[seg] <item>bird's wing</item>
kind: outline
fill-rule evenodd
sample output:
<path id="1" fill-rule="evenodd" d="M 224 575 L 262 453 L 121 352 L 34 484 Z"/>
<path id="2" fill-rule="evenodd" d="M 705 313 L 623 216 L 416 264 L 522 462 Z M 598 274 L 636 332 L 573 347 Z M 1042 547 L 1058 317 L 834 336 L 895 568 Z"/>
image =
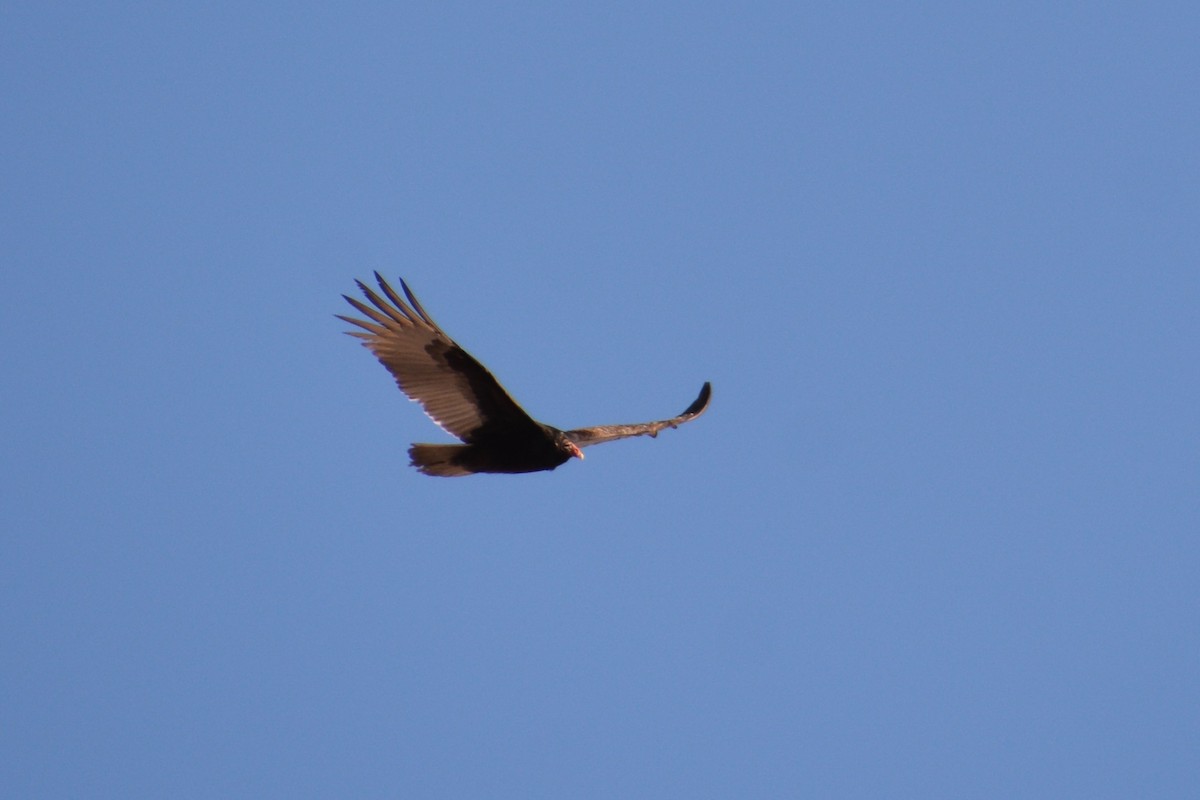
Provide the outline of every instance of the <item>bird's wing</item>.
<path id="1" fill-rule="evenodd" d="M 358 280 L 356 284 L 374 307 L 348 296 L 342 296 L 369 320 L 336 315 L 341 319 L 364 330 L 346 332 L 360 339 L 392 374 L 401 390 L 413 400 L 419 402 L 427 414 L 446 431 L 468 443 L 492 433 L 538 428 L 538 424 L 515 402 L 483 365 L 453 341 L 430 317 L 402 279 L 407 304 L 376 271 L 375 277 L 386 299 Z"/>
<path id="2" fill-rule="evenodd" d="M 598 426 L 567 431 L 566 435 L 579 447 L 583 447 L 629 437 L 647 435 L 654 437 L 664 428 L 675 428 L 700 416 L 707 409 L 711 395 L 711 383 L 705 382 L 697 399 L 681 414 L 670 419 L 638 424 Z"/>

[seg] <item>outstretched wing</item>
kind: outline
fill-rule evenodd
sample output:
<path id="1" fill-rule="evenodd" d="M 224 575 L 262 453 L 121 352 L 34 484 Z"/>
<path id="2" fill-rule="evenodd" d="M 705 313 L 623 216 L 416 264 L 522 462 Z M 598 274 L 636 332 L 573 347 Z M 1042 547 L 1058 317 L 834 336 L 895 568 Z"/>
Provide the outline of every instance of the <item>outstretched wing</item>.
<path id="1" fill-rule="evenodd" d="M 484 366 L 458 345 L 434 322 L 402 280 L 401 284 L 408 302 L 404 301 L 377 271 L 375 277 L 386 299 L 358 280 L 356 284 L 374 307 L 348 296 L 342 296 L 370 321 L 337 315 L 341 319 L 364 330 L 346 332 L 360 339 L 392 374 L 401 390 L 411 399 L 420 403 L 428 415 L 446 431 L 468 443 L 487 436 L 537 430 L 539 426 L 508 394 Z"/>
<path id="2" fill-rule="evenodd" d="M 637 424 L 599 426 L 572 430 L 564 433 L 579 447 L 583 447 L 624 438 L 645 435 L 655 437 L 663 428 L 675 428 L 700 416 L 707 409 L 711 395 L 711 383 L 705 382 L 697 399 L 680 415 L 666 420 Z"/>

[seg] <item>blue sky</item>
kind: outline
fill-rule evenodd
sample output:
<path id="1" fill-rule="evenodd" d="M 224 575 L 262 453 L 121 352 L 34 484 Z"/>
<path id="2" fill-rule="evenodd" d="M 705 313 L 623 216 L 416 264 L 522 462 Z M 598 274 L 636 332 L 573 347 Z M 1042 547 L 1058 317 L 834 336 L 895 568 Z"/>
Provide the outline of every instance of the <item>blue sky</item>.
<path id="1" fill-rule="evenodd" d="M 1199 423 L 1200 15 L 1191 3 L 1003 3 L 375 5 L 29 5 L 0 11 L 3 251 L 0 596 L 0 795 L 15 797 L 1187 797 L 1200 781 Z M 540 420 L 563 427 L 654 419 L 680 411 L 710 379 L 714 406 L 701 421 L 655 439 L 608 444 L 552 473 L 436 481 L 406 467 L 409 442 L 446 440 L 332 316 L 371 270 L 407 278 L 432 314 Z"/>

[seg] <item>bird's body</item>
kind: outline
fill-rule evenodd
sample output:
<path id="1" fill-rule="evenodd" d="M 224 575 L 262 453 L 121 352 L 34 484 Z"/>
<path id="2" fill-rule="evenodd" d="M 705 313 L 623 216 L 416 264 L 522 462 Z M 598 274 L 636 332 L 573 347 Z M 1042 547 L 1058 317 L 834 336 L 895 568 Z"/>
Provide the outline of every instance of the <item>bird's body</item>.
<path id="1" fill-rule="evenodd" d="M 706 410 L 711 393 L 710 384 L 705 383 L 697 400 L 679 416 L 655 422 L 626 425 L 603 426 L 565 431 L 535 421 L 513 400 L 485 367 L 445 334 L 427 314 L 402 279 L 401 283 L 407 302 L 378 274 L 374 273 L 383 297 L 359 281 L 358 285 L 371 305 L 345 295 L 345 299 L 370 321 L 338 315 L 342 319 L 364 330 L 348 332 L 370 349 L 393 376 L 403 392 L 419 403 L 438 425 L 461 440 L 464 444 L 415 444 L 408 450 L 413 466 L 428 475 L 450 477 L 481 473 L 523 473 L 554 469 L 573 457 L 583 459 L 582 447 L 631 436 L 655 435 L 664 428 L 672 428 L 696 418 Z"/>
<path id="2" fill-rule="evenodd" d="M 555 440 L 554 435 L 562 433 L 546 426 L 547 431 L 539 436 L 496 437 L 461 445 L 415 444 L 408 451 L 413 464 L 428 475 L 451 476 L 479 473 L 523 473 L 555 469 L 573 457 L 573 453 Z"/>

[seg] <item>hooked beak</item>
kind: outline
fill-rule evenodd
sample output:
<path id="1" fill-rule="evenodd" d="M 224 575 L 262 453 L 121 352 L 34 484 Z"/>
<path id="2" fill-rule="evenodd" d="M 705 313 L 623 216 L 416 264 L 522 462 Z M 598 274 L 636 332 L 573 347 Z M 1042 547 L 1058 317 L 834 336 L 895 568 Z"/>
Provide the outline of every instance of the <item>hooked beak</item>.
<path id="1" fill-rule="evenodd" d="M 570 450 L 572 456 L 578 458 L 583 461 L 584 455 L 580 448 L 572 442 L 568 442 Z"/>

